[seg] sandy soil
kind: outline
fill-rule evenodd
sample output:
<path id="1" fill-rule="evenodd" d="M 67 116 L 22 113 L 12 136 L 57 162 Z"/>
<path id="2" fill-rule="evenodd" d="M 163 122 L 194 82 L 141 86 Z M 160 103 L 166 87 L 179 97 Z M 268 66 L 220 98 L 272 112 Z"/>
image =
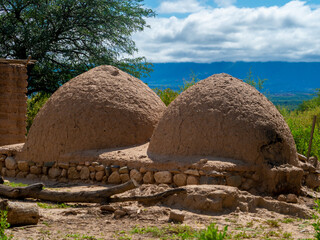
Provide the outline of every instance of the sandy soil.
<path id="1" fill-rule="evenodd" d="M 301 219 L 268 211 L 264 209 L 260 209 L 255 213 L 250 213 L 238 211 L 224 213 L 220 214 L 210 215 L 182 210 L 185 215 L 185 219 L 182 224 L 172 223 L 169 222 L 169 216 L 171 209 L 160 204 L 148 206 L 135 202 L 109 204 L 114 208 L 124 210 L 127 214 L 120 217 L 111 212 L 105 212 L 101 211 L 100 204 L 67 204 L 67 208 L 59 208 L 55 205 L 56 208 L 40 208 L 41 219 L 37 225 L 33 226 L 13 227 L 5 231 L 8 235 L 12 234 L 14 239 L 92 239 L 174 239 L 174 229 L 180 229 L 185 225 L 198 230 L 206 228 L 211 223 L 216 223 L 220 230 L 228 225 L 228 235 L 229 239 L 313 239 L 314 233 L 312 223 L 315 221 L 311 219 Z M 76 185 L 76 186 L 56 184 L 52 189 L 64 191 L 95 190 L 103 188 L 103 186 L 93 185 Z M 156 227 L 151 233 L 134 233 L 133 229 L 143 229 L 141 228 Z M 125 196 L 136 194 L 140 191 L 137 188 L 121 195 Z M 168 228 L 170 226 L 171 230 L 161 234 L 156 230 Z M 157 191 L 162 188 L 157 187 L 150 192 Z"/>

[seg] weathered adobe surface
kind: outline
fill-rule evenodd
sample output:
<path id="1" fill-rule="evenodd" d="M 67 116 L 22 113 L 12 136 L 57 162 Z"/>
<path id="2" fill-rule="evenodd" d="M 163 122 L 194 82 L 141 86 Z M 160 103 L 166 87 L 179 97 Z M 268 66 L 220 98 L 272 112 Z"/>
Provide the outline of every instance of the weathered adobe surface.
<path id="1" fill-rule="evenodd" d="M 152 136 L 149 147 L 148 152 L 154 155 L 177 156 L 209 156 L 236 159 L 252 165 L 268 164 L 272 166 L 278 166 L 284 164 L 289 164 L 297 166 L 298 162 L 294 141 L 288 126 L 279 112 L 271 102 L 254 88 L 241 80 L 226 74 L 216 74 L 194 85 L 178 96 L 176 100 L 170 104 L 162 116 Z"/>
<path id="2" fill-rule="evenodd" d="M 26 65 L 18 64 L 0 63 L 0 146 L 5 145 L 25 142 L 26 126 L 27 99 L 26 95 L 27 89 L 27 70 L 25 66 Z"/>
<path id="3" fill-rule="evenodd" d="M 43 162 L 58 161 L 61 155 L 73 152 L 86 150 L 128 146 L 147 142 L 151 137 L 153 130 L 165 108 L 165 106 L 158 96 L 145 84 L 140 80 L 112 66 L 99 66 L 74 78 L 59 88 L 52 96 L 44 106 L 36 117 L 28 135 L 26 143 L 21 154 L 17 156 L 18 159 L 39 162 Z"/>

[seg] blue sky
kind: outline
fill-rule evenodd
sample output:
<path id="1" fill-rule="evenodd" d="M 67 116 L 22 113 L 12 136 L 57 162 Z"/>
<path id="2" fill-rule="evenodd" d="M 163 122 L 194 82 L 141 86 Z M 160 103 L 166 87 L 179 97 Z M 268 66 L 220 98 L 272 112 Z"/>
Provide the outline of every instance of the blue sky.
<path id="1" fill-rule="evenodd" d="M 320 62 L 320 0 L 242 0 L 145 0 L 144 4 L 156 11 L 158 17 L 146 19 L 151 27 L 133 35 L 139 51 L 135 56 L 146 56 L 149 61 L 154 62 L 205 62 L 228 61 L 259 61 Z"/>

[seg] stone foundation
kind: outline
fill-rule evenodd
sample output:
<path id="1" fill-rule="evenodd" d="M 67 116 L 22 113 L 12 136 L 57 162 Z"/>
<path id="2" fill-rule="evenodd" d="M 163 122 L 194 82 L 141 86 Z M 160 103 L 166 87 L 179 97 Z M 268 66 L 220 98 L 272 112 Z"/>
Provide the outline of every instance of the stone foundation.
<path id="1" fill-rule="evenodd" d="M 222 185 L 231 186 L 254 193 L 267 193 L 271 194 L 290 193 L 300 194 L 302 183 L 313 188 L 320 186 L 319 175 L 316 168 L 307 163 L 302 164 L 303 169 L 289 165 L 278 166 L 270 168 L 266 166 L 263 168 L 242 164 L 236 161 L 232 162 L 210 159 L 200 158 L 193 162 L 170 161 L 168 162 L 153 162 L 148 156 L 144 154 L 147 144 L 127 149 L 117 149 L 106 151 L 95 151 L 81 152 L 70 155 L 66 155 L 65 161 L 55 162 L 35 162 L 20 160 L 16 160 L 24 144 L 13 145 L 0 147 L 0 168 L 2 176 L 31 179 L 45 182 L 49 180 L 60 182 L 79 182 L 90 183 L 99 182 L 105 184 L 118 184 L 126 182 L 130 179 L 134 179 L 141 184 L 168 184 L 173 186 L 196 185 Z M 77 162 L 71 160 L 78 160 Z"/>
<path id="2" fill-rule="evenodd" d="M 10 61 L 0 61 L 0 146 L 5 145 L 25 142 L 26 128 L 27 99 L 26 95 L 27 89 L 27 70 L 25 65 L 13 63 L 10 63 Z"/>

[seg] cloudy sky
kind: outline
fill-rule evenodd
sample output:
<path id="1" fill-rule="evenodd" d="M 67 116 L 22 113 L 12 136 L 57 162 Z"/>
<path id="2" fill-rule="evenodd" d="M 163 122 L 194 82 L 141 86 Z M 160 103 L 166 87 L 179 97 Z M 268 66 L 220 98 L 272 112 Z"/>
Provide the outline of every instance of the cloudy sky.
<path id="1" fill-rule="evenodd" d="M 144 0 L 146 6 L 156 11 L 158 17 L 146 20 L 151 27 L 133 36 L 139 50 L 138 56 L 146 56 L 149 62 L 201 62 L 234 61 L 286 61 L 295 62 L 299 61 L 320 62 L 320 0 L 307 0 L 303 1 L 291 0 Z"/>

